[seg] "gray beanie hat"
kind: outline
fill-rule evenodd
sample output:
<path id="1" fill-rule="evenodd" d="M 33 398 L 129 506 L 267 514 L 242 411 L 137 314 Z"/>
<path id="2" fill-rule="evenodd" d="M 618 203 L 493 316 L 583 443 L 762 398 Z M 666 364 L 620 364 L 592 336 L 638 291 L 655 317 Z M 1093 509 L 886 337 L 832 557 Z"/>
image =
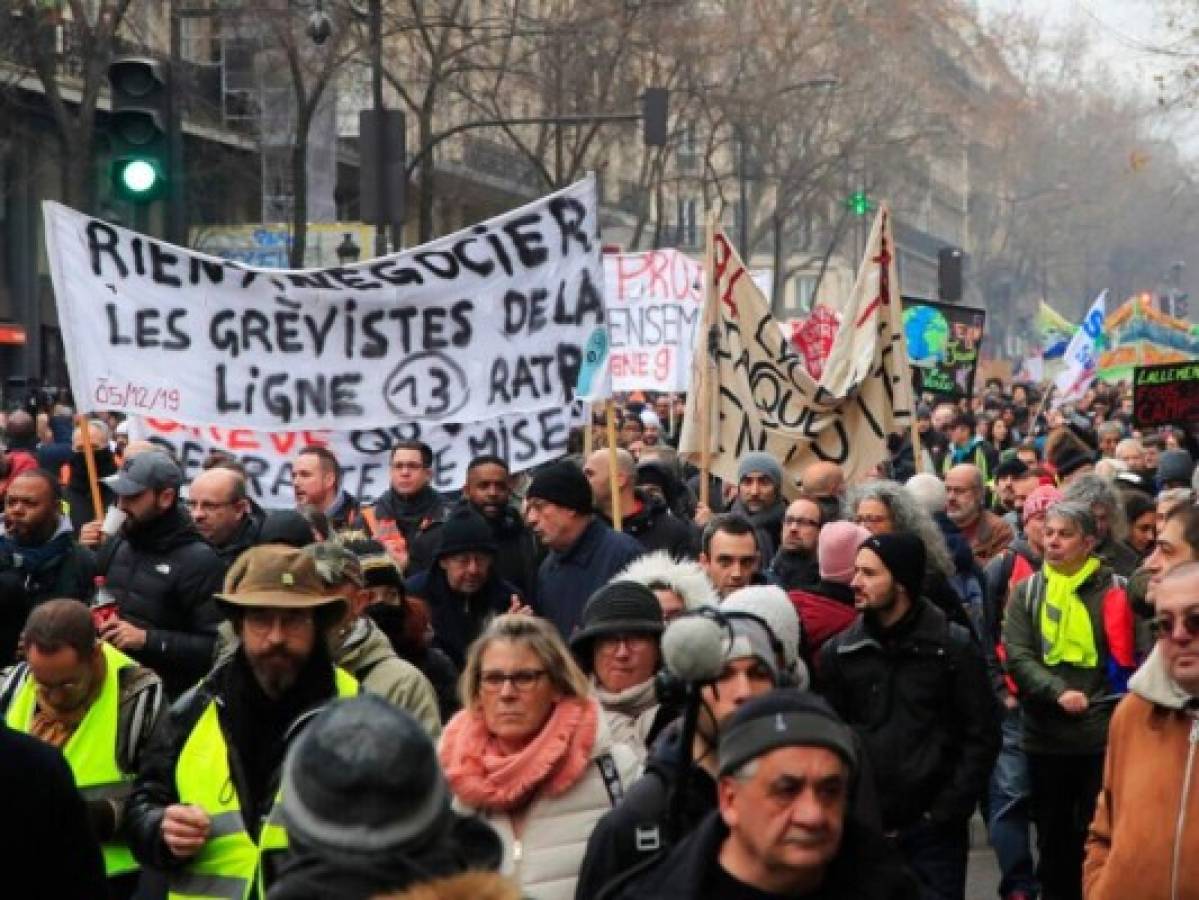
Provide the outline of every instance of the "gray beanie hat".
<path id="1" fill-rule="evenodd" d="M 743 455 L 738 461 L 737 478 L 739 482 L 751 473 L 758 472 L 771 479 L 780 490 L 782 488 L 783 478 L 783 470 L 777 460 L 769 454 L 760 452 L 751 452 Z"/>
<path id="2" fill-rule="evenodd" d="M 750 699 L 730 716 L 721 729 L 718 748 L 719 773 L 723 776 L 734 772 L 744 764 L 776 749 L 793 746 L 807 746 L 822 747 L 836 753 L 844 759 L 851 772 L 857 772 L 858 752 L 853 732 L 837 715 L 824 699 L 809 692 L 790 689 L 776 689 Z"/>
<path id="3" fill-rule="evenodd" d="M 1157 474 L 1159 483 L 1164 484 L 1171 482 L 1177 482 L 1183 485 L 1191 484 L 1194 463 L 1189 453 L 1185 450 L 1170 450 L 1160 453 Z"/>
<path id="4" fill-rule="evenodd" d="M 455 819 L 450 806 L 450 795 L 429 736 L 414 718 L 378 697 L 366 693 L 351 699 L 334 701 L 313 720 L 288 752 L 282 776 L 282 815 L 290 834 L 324 850 L 357 855 L 387 854 L 435 840 L 452 828 Z"/>
<path id="5" fill-rule="evenodd" d="M 778 684 L 781 676 L 778 660 L 772 644 L 774 637 L 767 624 L 758 616 L 744 612 L 736 611 L 726 616 L 730 633 L 724 647 L 724 658 L 725 662 L 746 658 L 757 658 L 771 672 L 773 683 Z"/>

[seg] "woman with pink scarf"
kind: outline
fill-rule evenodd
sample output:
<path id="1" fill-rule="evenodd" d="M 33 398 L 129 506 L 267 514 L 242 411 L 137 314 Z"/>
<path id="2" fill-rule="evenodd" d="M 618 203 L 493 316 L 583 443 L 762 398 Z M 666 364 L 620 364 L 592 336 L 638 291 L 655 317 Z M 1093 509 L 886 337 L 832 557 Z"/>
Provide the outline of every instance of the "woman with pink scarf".
<path id="1" fill-rule="evenodd" d="M 488 820 L 504 840 L 503 872 L 518 882 L 523 896 L 535 900 L 572 900 L 587 841 L 598 819 L 620 800 L 640 768 L 632 751 L 612 741 L 604 716 L 590 692 L 589 681 L 572 658 L 554 626 L 544 619 L 522 614 L 497 616 L 470 649 L 460 682 L 463 708 L 446 726 L 440 743 L 439 757 L 459 809 L 472 812 Z"/>

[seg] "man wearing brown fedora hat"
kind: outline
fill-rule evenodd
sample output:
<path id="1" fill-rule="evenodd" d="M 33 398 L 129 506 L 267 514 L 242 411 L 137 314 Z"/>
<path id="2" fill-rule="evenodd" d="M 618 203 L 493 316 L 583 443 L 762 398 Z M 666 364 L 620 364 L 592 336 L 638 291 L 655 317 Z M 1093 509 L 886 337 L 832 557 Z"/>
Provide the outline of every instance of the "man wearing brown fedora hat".
<path id="1" fill-rule="evenodd" d="M 346 601 L 325 588 L 312 557 L 295 548 L 266 544 L 245 552 L 227 573 L 224 592 L 215 596 L 239 639 L 236 649 L 178 701 L 147 751 L 126 812 L 132 849 L 142 863 L 168 872 L 169 896 L 264 897 L 289 842 L 278 813 L 280 772 L 287 746 L 308 720 L 331 699 L 358 694 L 358 682 L 332 663 L 327 641 L 330 630 L 344 618 Z"/>

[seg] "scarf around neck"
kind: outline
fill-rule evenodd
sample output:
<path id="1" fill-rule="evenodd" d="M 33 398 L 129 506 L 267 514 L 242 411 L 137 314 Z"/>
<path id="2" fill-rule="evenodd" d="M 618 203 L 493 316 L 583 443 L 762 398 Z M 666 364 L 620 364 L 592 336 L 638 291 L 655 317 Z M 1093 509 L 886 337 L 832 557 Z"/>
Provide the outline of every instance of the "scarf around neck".
<path id="1" fill-rule="evenodd" d="M 459 711 L 444 729 L 439 748 L 439 757 L 454 796 L 468 806 L 489 811 L 508 812 L 526 806 L 539 796 L 554 797 L 562 795 L 575 785 L 589 764 L 598 733 L 598 704 L 590 698 L 565 698 L 558 701 L 540 732 L 522 749 L 514 753 L 505 753 L 488 729 L 481 713 L 470 709 Z"/>
<path id="2" fill-rule="evenodd" d="M 648 710 L 659 705 L 655 684 L 655 679 L 652 677 L 646 681 L 618 692 L 608 691 L 600 685 L 597 679 L 593 679 L 593 688 L 603 710 L 632 718 L 636 718 Z"/>
<path id="3" fill-rule="evenodd" d="M 1098 652 L 1095 644 L 1093 624 L 1086 606 L 1078 596 L 1078 588 L 1099 569 L 1100 562 L 1091 556 L 1074 575 L 1061 574 L 1046 562 L 1042 567 L 1046 583 L 1046 594 L 1041 609 L 1039 627 L 1041 632 L 1044 662 L 1048 665 L 1065 663 L 1085 668 L 1096 668 L 1098 664 Z"/>

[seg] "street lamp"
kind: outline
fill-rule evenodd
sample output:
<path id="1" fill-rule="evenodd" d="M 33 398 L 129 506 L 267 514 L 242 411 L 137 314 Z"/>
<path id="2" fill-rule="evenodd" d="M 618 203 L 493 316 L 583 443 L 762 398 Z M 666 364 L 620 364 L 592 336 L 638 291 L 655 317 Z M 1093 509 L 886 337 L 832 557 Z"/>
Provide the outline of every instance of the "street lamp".
<path id="1" fill-rule="evenodd" d="M 372 108 L 374 113 L 373 148 L 376 165 L 378 214 L 376 218 L 375 256 L 385 256 L 388 251 L 387 229 L 392 220 L 390 174 L 388 170 L 388 134 L 384 124 L 382 45 L 382 23 L 381 0 L 368 0 L 365 13 L 355 0 L 349 0 L 348 5 L 354 14 L 368 20 L 371 55 Z M 321 45 L 333 34 L 333 23 L 324 8 L 324 0 L 315 0 L 313 12 L 308 21 L 307 32 L 314 44 Z M 360 140 L 365 136 L 360 133 Z"/>

